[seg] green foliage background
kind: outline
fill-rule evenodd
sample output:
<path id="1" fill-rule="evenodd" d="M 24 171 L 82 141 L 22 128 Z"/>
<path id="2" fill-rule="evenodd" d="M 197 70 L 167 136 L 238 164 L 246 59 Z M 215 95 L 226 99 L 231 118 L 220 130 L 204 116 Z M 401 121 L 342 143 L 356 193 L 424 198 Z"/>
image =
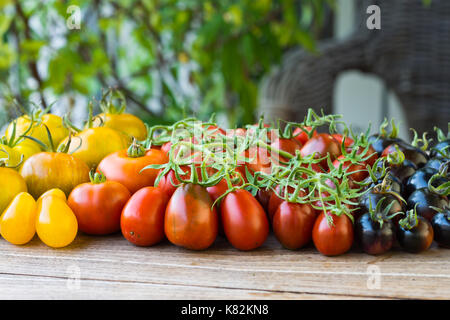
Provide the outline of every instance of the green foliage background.
<path id="1" fill-rule="evenodd" d="M 40 1 L 30 0 L 26 1 L 0 0 L 0 125 L 17 114 L 12 103 L 13 98 L 26 108 L 28 100 L 38 97 L 44 107 L 55 99 L 66 102 L 65 109 L 70 110 L 80 97 L 99 97 L 103 88 L 114 85 L 125 93 L 130 109 L 149 123 L 166 123 L 192 113 L 201 118 L 208 118 L 212 112 L 226 116 L 230 126 L 254 121 L 259 81 L 279 61 L 284 51 L 299 45 L 314 51 L 314 40 L 320 31 L 324 16 L 324 10 L 333 6 L 333 0 L 237 0 L 151 0 L 135 1 L 117 0 L 113 1 L 95 0 L 61 1 L 56 0 Z M 67 8 L 73 4 L 82 9 L 80 30 L 69 30 L 67 20 L 72 18 Z"/>

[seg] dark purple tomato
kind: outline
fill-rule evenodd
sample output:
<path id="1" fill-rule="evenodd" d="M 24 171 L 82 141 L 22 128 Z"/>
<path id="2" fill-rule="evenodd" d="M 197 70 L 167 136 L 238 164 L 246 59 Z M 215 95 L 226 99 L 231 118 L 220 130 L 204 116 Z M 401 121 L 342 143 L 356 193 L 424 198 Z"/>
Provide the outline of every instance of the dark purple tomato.
<path id="1" fill-rule="evenodd" d="M 390 250 L 395 240 L 395 227 L 391 220 L 383 221 L 382 226 L 378 221 L 374 221 L 369 213 L 365 213 L 356 221 L 355 228 L 355 233 L 357 240 L 360 244 L 363 250 L 367 253 L 373 255 L 381 254 L 386 252 Z"/>
<path id="2" fill-rule="evenodd" d="M 413 210 L 417 203 L 417 214 L 425 218 L 429 221 L 431 221 L 433 217 L 437 212 L 435 209 L 431 208 L 432 206 L 438 208 L 443 209 L 447 206 L 448 202 L 447 198 L 438 194 L 432 192 L 427 188 L 423 188 L 414 191 L 408 198 L 407 202 L 407 206 L 408 210 Z"/>
<path id="3" fill-rule="evenodd" d="M 435 158 L 431 158 L 427 163 L 424 168 L 429 168 L 433 169 L 437 172 L 439 171 L 442 165 L 450 161 L 450 159 L 448 159 L 441 157 L 433 157 Z"/>
<path id="4" fill-rule="evenodd" d="M 405 159 L 402 164 L 396 165 L 389 165 L 390 171 L 393 175 L 399 178 L 402 183 L 406 182 L 408 178 L 414 174 L 418 168 L 414 163 L 406 159 Z"/>
<path id="5" fill-rule="evenodd" d="M 450 209 L 446 209 L 445 211 L 441 212 L 435 214 L 431 222 L 434 232 L 434 239 L 439 245 L 443 247 L 450 248 Z"/>
<path id="6" fill-rule="evenodd" d="M 406 181 L 405 187 L 406 195 L 409 196 L 416 190 L 424 188 L 428 188 L 428 183 L 430 179 L 433 175 L 437 173 L 434 169 L 426 167 L 418 170 Z M 431 184 L 436 187 L 448 181 L 444 178 L 438 178 Z"/>
<path id="7" fill-rule="evenodd" d="M 429 221 L 422 217 L 417 215 L 417 225 L 410 229 L 403 228 L 400 224 L 397 230 L 397 239 L 402 249 L 411 253 L 418 253 L 427 250 L 430 246 L 433 240 L 434 234 L 433 229 Z"/>
<path id="8" fill-rule="evenodd" d="M 394 143 L 400 143 L 404 142 L 404 141 L 398 138 L 393 138 L 383 137 L 382 135 L 376 134 L 374 135 L 373 135 L 368 138 L 368 142 L 371 143 L 373 149 L 380 155 L 381 155 L 385 148 L 390 145 Z"/>
<path id="9" fill-rule="evenodd" d="M 443 141 L 442 141 L 437 144 L 433 147 L 431 148 L 430 155 L 432 158 L 435 157 L 439 156 L 442 157 L 449 159 L 450 157 L 450 139 L 448 139 Z"/>
<path id="10" fill-rule="evenodd" d="M 385 215 L 392 215 L 399 212 L 403 212 L 404 208 L 403 204 L 400 199 L 395 196 L 391 193 L 387 193 L 377 192 L 374 190 L 372 190 L 367 193 L 361 196 L 359 202 L 359 212 L 364 213 L 370 212 L 370 210 L 375 210 L 379 202 L 384 198 L 384 199 L 379 209 L 383 213 L 392 202 L 392 205 Z"/>

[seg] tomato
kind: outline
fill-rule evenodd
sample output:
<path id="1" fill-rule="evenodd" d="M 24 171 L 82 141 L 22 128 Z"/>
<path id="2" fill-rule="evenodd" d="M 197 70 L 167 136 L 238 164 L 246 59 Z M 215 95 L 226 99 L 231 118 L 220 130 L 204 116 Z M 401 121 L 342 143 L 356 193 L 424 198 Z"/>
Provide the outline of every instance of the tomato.
<path id="1" fill-rule="evenodd" d="M 117 131 L 127 135 L 130 139 L 135 138 L 140 141 L 146 140 L 147 134 L 147 129 L 143 121 L 137 117 L 131 114 L 127 113 L 116 114 L 110 113 L 102 113 L 94 117 L 93 127 L 99 127 L 101 126 L 113 129 Z"/>
<path id="2" fill-rule="evenodd" d="M 144 187 L 153 186 L 158 174 L 159 169 L 147 169 L 140 171 L 145 167 L 154 164 L 162 164 L 167 163 L 168 159 L 165 153 L 159 150 L 151 149 L 135 155 L 125 149 L 113 153 L 105 157 L 100 163 L 97 170 L 106 176 L 107 180 L 112 181 L 116 181 L 124 185 L 132 194 Z"/>
<path id="3" fill-rule="evenodd" d="M 236 248 L 240 250 L 251 250 L 260 247 L 265 241 L 269 232 L 269 224 L 264 210 L 257 200 L 253 197 L 251 193 L 243 189 L 238 189 L 227 194 L 222 200 L 220 204 L 220 208 L 222 223 L 226 237 L 231 244 Z"/>
<path id="4" fill-rule="evenodd" d="M 161 151 L 162 151 L 168 155 L 172 146 L 172 143 L 171 142 L 168 142 L 164 143 L 161 147 Z"/>
<path id="5" fill-rule="evenodd" d="M 337 134 L 332 134 L 332 137 L 339 142 L 339 143 L 341 146 L 344 141 L 344 137 L 345 139 L 344 147 L 350 147 L 354 144 L 354 140 L 348 136 L 344 136 L 346 135 L 335 133 Z"/>
<path id="6" fill-rule="evenodd" d="M 60 189 L 56 188 L 52 189 L 51 189 L 42 194 L 38 199 L 38 203 L 42 201 L 43 198 L 49 196 L 53 196 L 58 197 L 67 202 L 67 198 L 65 193 Z"/>
<path id="7" fill-rule="evenodd" d="M 341 147 L 338 141 L 333 138 L 330 134 L 320 133 L 308 140 L 302 148 L 301 151 L 301 156 L 305 157 L 309 156 L 313 154 L 316 159 L 326 157 L 328 154 L 332 163 L 337 157 L 341 155 Z M 320 162 L 323 168 L 328 168 L 327 160 L 326 158 Z"/>
<path id="8" fill-rule="evenodd" d="M 121 133 L 113 129 L 104 127 L 85 129 L 72 138 L 68 152 L 74 156 L 87 164 L 90 169 L 95 169 L 101 161 L 104 158 L 111 153 L 127 148 L 128 144 L 128 137 Z M 60 148 L 68 143 L 68 139 L 66 139 L 60 144 Z"/>
<path id="9" fill-rule="evenodd" d="M 166 209 L 164 225 L 166 235 L 169 241 L 174 244 L 182 247 L 194 250 L 202 250 L 207 248 L 212 245 L 216 238 L 218 233 L 218 216 L 215 208 L 211 208 L 213 202 L 206 189 L 198 185 L 192 184 L 185 184 L 178 187 L 170 199 Z"/>
<path id="10" fill-rule="evenodd" d="M 312 236 L 312 231 L 316 217 L 315 210 L 308 204 L 291 203 L 284 201 L 278 208 L 273 218 L 273 229 L 276 237 L 284 247 L 294 250 L 302 247 L 310 241 Z"/>
<path id="11" fill-rule="evenodd" d="M 17 167 L 20 163 L 21 159 L 21 154 L 12 148 L 7 145 L 3 144 L 0 144 L 0 161 L 4 162 L 6 166 L 13 168 L 13 167 Z"/>
<path id="12" fill-rule="evenodd" d="M 433 241 L 434 236 L 434 232 L 431 223 L 425 218 L 418 215 L 416 224 L 410 229 L 401 225 L 399 225 L 396 233 L 398 242 L 403 250 L 407 251 L 411 253 L 418 253 L 427 250 L 431 245 Z"/>
<path id="13" fill-rule="evenodd" d="M 275 189 L 276 192 L 272 192 L 270 197 L 269 199 L 267 213 L 268 213 L 269 221 L 272 221 L 274 215 L 278 209 L 279 205 L 285 200 L 279 197 L 277 194 L 279 194 L 284 197 L 284 193 L 285 191 L 283 187 L 282 191 L 280 186 L 277 186 Z M 288 189 L 288 193 L 290 193 L 294 192 L 294 188 L 289 186 Z"/>
<path id="14" fill-rule="evenodd" d="M 206 189 L 214 202 L 228 190 L 228 184 L 226 180 L 225 179 L 221 179 L 219 183 L 213 186 L 207 187 Z"/>
<path id="15" fill-rule="evenodd" d="M 164 220 L 166 207 L 167 203 L 166 198 L 162 190 L 154 187 L 145 187 L 133 194 L 123 209 L 120 220 L 121 230 L 124 237 L 130 242 L 139 246 L 151 246 L 156 244 L 163 240 L 165 236 L 164 229 Z"/>
<path id="16" fill-rule="evenodd" d="M 308 134 L 301 128 L 298 127 L 294 129 L 293 133 L 293 137 L 303 145 L 309 140 Z M 303 129 L 306 129 L 309 133 L 312 129 L 312 127 L 308 127 L 308 126 Z M 317 131 L 314 130 L 312 136 L 313 137 L 317 136 Z"/>
<path id="17" fill-rule="evenodd" d="M 59 188 L 68 196 L 74 187 L 82 183 L 89 181 L 89 168 L 84 162 L 71 155 L 63 153 L 45 152 L 41 152 L 30 157 L 23 165 L 20 171 L 26 182 L 30 194 L 35 198 L 37 198 L 47 191 L 53 188 Z"/>
<path id="18" fill-rule="evenodd" d="M 282 138 L 276 138 L 271 144 L 272 151 L 271 152 L 271 159 L 277 164 L 281 162 L 287 162 L 290 160 L 284 157 L 276 151 L 274 150 L 280 150 L 288 153 L 294 156 L 295 156 L 297 150 L 300 151 L 302 147 L 302 144 L 295 139 L 294 138 L 290 139 Z"/>
<path id="19" fill-rule="evenodd" d="M 32 196 L 25 192 L 20 192 L 14 199 L 8 207 L 3 213 L 0 218 L 0 231 L 3 238 L 9 242 L 16 245 L 20 245 L 28 243 L 34 236 L 36 231 L 36 225 L 35 225 L 37 210 L 36 202 Z"/>
<path id="20" fill-rule="evenodd" d="M 352 247 L 354 236 L 353 225 L 350 219 L 344 214 L 338 216 L 333 214 L 327 213 L 331 218 L 334 224 L 330 225 L 329 226 L 325 213 L 321 212 L 317 218 L 313 228 L 312 236 L 314 244 L 318 251 L 327 256 L 333 256 L 342 254 L 348 251 Z"/>
<path id="21" fill-rule="evenodd" d="M 268 207 L 270 199 L 273 193 L 274 192 L 270 189 L 259 189 L 257 193 L 256 198 L 258 201 L 267 212 L 268 208 Z"/>
<path id="22" fill-rule="evenodd" d="M 100 175 L 96 175 L 90 182 L 82 184 L 73 189 L 68 198 L 68 204 L 76 216 L 80 230 L 87 234 L 96 235 L 104 235 L 113 233 L 120 230 L 120 219 L 122 210 L 125 205 L 131 196 L 127 188 L 118 182 L 112 181 L 107 181 Z"/>
<path id="23" fill-rule="evenodd" d="M 76 236 L 77 235 L 78 227 L 76 216 L 66 202 L 60 196 L 50 196 L 42 197 L 42 201 L 38 203 L 36 223 L 36 231 L 40 239 L 47 245 L 54 248 L 64 247 L 72 243 Z"/>
<path id="24" fill-rule="evenodd" d="M 33 125 L 30 116 L 26 115 L 20 117 L 15 120 L 16 126 L 14 135 L 18 137 L 26 133 L 29 137 L 30 136 L 40 141 L 50 147 L 50 143 L 46 127 L 49 129 L 54 145 L 58 145 L 63 139 L 67 137 L 69 133 L 68 129 L 64 126 L 63 119 L 57 115 L 49 114 L 40 115 Z M 6 130 L 5 135 L 9 140 L 14 132 L 14 122 L 11 122 Z M 31 143 L 39 146 L 36 142 L 31 142 Z"/>
<path id="25" fill-rule="evenodd" d="M 161 189 L 168 199 L 169 198 L 173 195 L 173 194 L 177 188 L 180 183 L 179 182 L 173 170 L 170 170 L 166 175 L 162 177 L 157 186 L 157 188 Z"/>
<path id="26" fill-rule="evenodd" d="M 350 175 L 346 176 L 354 181 L 360 182 L 367 178 L 369 174 L 364 163 L 353 163 L 349 160 L 345 160 L 345 156 L 341 155 L 337 159 L 333 161 L 333 166 L 338 169 L 342 162 L 342 167 L 345 172 L 349 174 Z"/>
<path id="27" fill-rule="evenodd" d="M 0 165 L 0 212 L 3 212 L 15 197 L 17 195 L 22 192 L 27 192 L 28 190 L 26 182 L 22 176 L 15 170 L 10 168 L 2 167 Z"/>

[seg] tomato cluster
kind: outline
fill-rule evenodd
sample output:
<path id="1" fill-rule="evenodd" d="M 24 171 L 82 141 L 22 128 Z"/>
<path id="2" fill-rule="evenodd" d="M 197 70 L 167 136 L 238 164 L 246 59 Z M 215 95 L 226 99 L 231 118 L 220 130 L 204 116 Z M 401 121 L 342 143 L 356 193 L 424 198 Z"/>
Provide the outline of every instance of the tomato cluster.
<path id="1" fill-rule="evenodd" d="M 112 99 L 123 100 L 121 94 L 113 90 L 105 93 L 101 101 L 102 113 L 96 116 L 91 114 L 83 129 L 76 128 L 66 119 L 35 112 L 13 122 L 2 141 L 4 157 L 0 154 L 0 184 L 6 183 L 0 197 L 0 232 L 5 239 L 14 244 L 26 244 L 36 233 L 43 242 L 52 247 L 62 247 L 72 243 L 78 231 L 92 235 L 104 235 L 121 232 L 128 241 L 138 246 L 152 246 L 166 239 L 175 245 L 192 250 L 203 250 L 213 245 L 217 237 L 224 237 L 236 249 L 246 251 L 262 247 L 271 231 L 283 247 L 294 250 L 313 244 L 320 253 L 328 256 L 341 255 L 356 246 L 368 254 L 380 254 L 397 245 L 410 252 L 419 252 L 427 249 L 433 240 L 445 247 L 450 247 L 450 212 L 448 200 L 450 181 L 448 173 L 450 138 L 437 129 L 439 142 L 429 151 L 426 136 L 408 143 L 396 137 L 395 124 L 391 133 L 386 133 L 387 122 L 383 123 L 379 134 L 369 136 L 369 131 L 356 135 L 345 126 L 338 115 L 319 115 L 310 109 L 302 123 L 288 122 L 275 126 L 260 121 L 242 128 L 224 130 L 213 121 L 201 122 L 194 118 L 187 118 L 168 126 L 147 127 L 139 119 L 124 112 L 124 105 L 116 106 Z M 36 148 L 34 152 L 20 152 L 19 146 Z"/>

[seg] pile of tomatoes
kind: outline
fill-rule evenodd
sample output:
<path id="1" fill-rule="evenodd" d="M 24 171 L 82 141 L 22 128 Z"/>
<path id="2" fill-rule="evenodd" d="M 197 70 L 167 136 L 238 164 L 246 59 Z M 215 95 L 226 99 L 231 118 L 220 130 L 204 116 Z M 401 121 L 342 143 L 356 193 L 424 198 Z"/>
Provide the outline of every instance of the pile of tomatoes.
<path id="1" fill-rule="evenodd" d="M 379 135 L 369 136 L 369 131 L 356 135 L 335 115 L 319 115 L 310 109 L 302 123 L 287 122 L 273 126 L 261 119 L 258 123 L 240 128 L 224 130 L 213 121 L 201 122 L 194 118 L 183 119 L 169 126 L 148 127 L 138 118 L 125 112 L 124 98 L 119 92 L 111 89 L 106 92 L 100 102 L 102 113 L 93 117 L 91 112 L 84 128 L 77 128 L 66 119 L 38 109 L 15 120 L 8 126 L 0 146 L 0 212 L 0 232 L 4 239 L 18 245 L 28 243 L 36 234 L 44 243 L 55 248 L 70 245 L 79 231 L 92 235 L 104 235 L 121 232 L 128 241 L 139 246 L 152 246 L 166 239 L 175 245 L 193 250 L 205 250 L 219 237 L 225 237 L 232 246 L 240 250 L 253 250 L 263 245 L 271 231 L 285 248 L 293 250 L 302 248 L 312 242 L 319 252 L 329 256 L 343 254 L 355 246 L 370 254 L 379 254 L 391 249 L 396 243 L 409 252 L 425 251 L 434 239 L 442 246 L 450 246 L 449 177 L 447 170 L 450 157 L 450 137 L 437 130 L 439 143 L 429 150 L 426 136 L 408 143 L 395 137 L 396 129 L 394 122 L 390 133 L 386 132 L 387 123 L 383 123 Z"/>

